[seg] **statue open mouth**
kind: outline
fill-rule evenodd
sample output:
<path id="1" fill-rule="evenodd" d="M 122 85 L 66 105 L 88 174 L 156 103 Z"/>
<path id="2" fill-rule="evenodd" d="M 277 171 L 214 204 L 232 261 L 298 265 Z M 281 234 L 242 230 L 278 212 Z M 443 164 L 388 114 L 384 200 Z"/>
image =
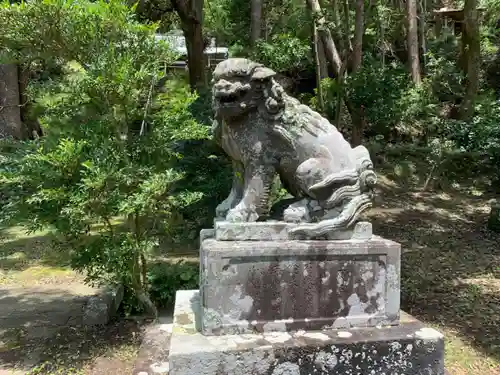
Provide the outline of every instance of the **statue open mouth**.
<path id="1" fill-rule="evenodd" d="M 223 90 L 216 90 L 215 95 L 219 103 L 222 105 L 232 106 L 243 100 L 249 90 L 244 87 L 234 87 L 230 89 L 226 88 Z"/>
<path id="2" fill-rule="evenodd" d="M 237 102 L 242 96 L 240 93 L 234 93 L 236 94 L 231 94 L 222 96 L 218 98 L 218 99 L 221 104 L 229 104 Z"/>

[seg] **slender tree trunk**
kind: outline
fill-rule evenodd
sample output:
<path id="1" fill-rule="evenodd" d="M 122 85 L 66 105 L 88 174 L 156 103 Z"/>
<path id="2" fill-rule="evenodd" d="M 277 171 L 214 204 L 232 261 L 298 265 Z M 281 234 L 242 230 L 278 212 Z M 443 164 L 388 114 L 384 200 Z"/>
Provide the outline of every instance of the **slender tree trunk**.
<path id="1" fill-rule="evenodd" d="M 339 80 L 343 73 L 343 64 L 329 29 L 325 25 L 326 21 L 322 14 L 321 7 L 318 0 L 306 0 L 311 10 L 314 19 L 318 28 L 318 35 L 321 39 L 326 53 L 326 57 L 328 61 L 332 66 L 335 73 Z M 347 97 L 344 97 L 344 101 L 351 117 L 352 121 L 354 127 L 362 127 L 362 120 L 359 115 L 354 106 Z"/>
<path id="2" fill-rule="evenodd" d="M 353 72 L 357 71 L 361 67 L 362 59 L 362 46 L 364 30 L 364 0 L 356 0 L 355 24 L 355 28 L 353 48 L 352 68 Z"/>
<path id="3" fill-rule="evenodd" d="M 250 37 L 251 45 L 255 46 L 256 42 L 261 38 L 262 23 L 262 19 L 263 1 L 261 0 L 251 0 L 251 33 Z"/>
<path id="4" fill-rule="evenodd" d="M 467 69 L 466 76 L 467 80 L 465 97 L 460 109 L 461 118 L 467 121 L 472 119 L 474 112 L 474 105 L 479 86 L 480 45 L 477 4 L 477 0 L 465 0 L 464 9 L 464 23 L 463 42 L 467 46 L 466 53 Z"/>
<path id="5" fill-rule="evenodd" d="M 326 26 L 326 21 L 322 13 L 321 7 L 318 0 L 306 0 L 310 8 L 318 31 L 318 35 L 323 45 L 326 57 L 328 61 L 333 67 L 337 75 L 341 71 L 342 62 L 334 41 L 333 40 L 330 30 Z"/>
<path id="6" fill-rule="evenodd" d="M 204 45 L 202 28 L 203 18 L 203 4 L 204 0 L 171 0 L 173 8 L 175 9 L 179 16 L 186 41 L 188 56 L 189 81 L 192 90 L 204 90 L 207 86 L 205 64 Z"/>
<path id="7" fill-rule="evenodd" d="M 323 92 L 321 84 L 322 76 L 322 70 L 320 58 L 319 53 L 320 55 L 319 47 L 321 43 L 319 42 L 317 28 L 315 23 L 313 20 L 313 37 L 314 41 L 313 43 L 314 49 L 314 53 L 316 68 L 316 81 L 318 101 L 320 112 L 323 112 L 324 109 Z"/>
<path id="8" fill-rule="evenodd" d="M 426 32 L 426 17 L 427 11 L 426 0 L 420 0 L 420 18 L 419 16 L 420 24 L 420 42 L 422 53 L 422 70 L 425 76 L 425 74 L 427 62 L 427 55 Z"/>
<path id="9" fill-rule="evenodd" d="M 333 18 L 334 28 L 334 33 L 335 39 L 339 45 L 339 49 L 342 51 L 346 49 L 346 46 L 344 45 L 345 41 L 341 34 L 340 30 L 342 23 L 341 24 L 340 12 L 339 1 L 341 0 L 331 0 L 331 5 Z"/>
<path id="10" fill-rule="evenodd" d="M 344 20 L 344 38 L 345 42 L 344 51 L 344 55 L 349 58 L 349 63 L 350 65 L 351 54 L 353 50 L 351 39 L 350 15 L 349 0 L 344 0 L 343 4 Z"/>
<path id="11" fill-rule="evenodd" d="M 416 0 L 407 0 L 407 21 L 408 25 L 407 34 L 408 57 L 412 79 L 415 84 L 421 84 L 419 53 L 418 26 L 417 19 L 417 9 Z"/>
<path id="12" fill-rule="evenodd" d="M 15 64 L 0 64 L 0 138 L 12 137 L 16 139 L 23 139 L 23 125 L 21 120 L 20 99 L 18 73 L 18 66 Z"/>

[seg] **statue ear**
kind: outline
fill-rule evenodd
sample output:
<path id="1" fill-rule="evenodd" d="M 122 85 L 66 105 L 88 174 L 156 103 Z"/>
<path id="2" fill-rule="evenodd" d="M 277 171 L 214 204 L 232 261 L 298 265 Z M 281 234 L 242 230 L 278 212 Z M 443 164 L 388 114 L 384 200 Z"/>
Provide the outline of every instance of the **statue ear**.
<path id="1" fill-rule="evenodd" d="M 251 76 L 251 80 L 263 80 L 268 79 L 276 75 L 276 72 L 275 72 L 271 69 L 261 66 L 263 67 L 256 67 L 253 71 L 252 75 Z"/>

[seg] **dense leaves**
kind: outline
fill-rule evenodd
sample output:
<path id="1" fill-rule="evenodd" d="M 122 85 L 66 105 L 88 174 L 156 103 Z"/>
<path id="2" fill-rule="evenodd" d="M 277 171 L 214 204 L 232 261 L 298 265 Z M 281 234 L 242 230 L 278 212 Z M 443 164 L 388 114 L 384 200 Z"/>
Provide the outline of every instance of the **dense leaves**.
<path id="1" fill-rule="evenodd" d="M 185 86 L 173 81 L 160 84 L 163 73 L 159 67 L 175 58 L 166 45 L 157 42 L 154 38 L 155 25 L 144 25 L 135 21 L 130 9 L 118 1 L 103 2 L 49 0 L 17 5 L 4 4 L 0 16 L 5 31 L 1 39 L 8 57 L 22 64 L 29 64 L 34 60 L 60 65 L 62 74 L 47 81 L 31 84 L 30 91 L 46 136 L 2 157 L 0 169 L 1 187 L 5 200 L 3 220 L 26 223 L 31 230 L 52 225 L 61 236 L 61 240 L 73 245 L 73 267 L 86 271 L 89 281 L 101 282 L 105 280 L 125 283 L 144 304 L 149 305 L 145 293 L 147 258 L 158 242 L 156 236 L 170 221 L 174 213 L 202 198 L 203 192 L 181 183 L 187 173 L 177 166 L 184 157 L 178 142 L 206 139 L 209 128 L 197 122 L 191 113 L 191 107 L 197 99 Z M 48 22 L 55 14 L 56 21 Z"/>

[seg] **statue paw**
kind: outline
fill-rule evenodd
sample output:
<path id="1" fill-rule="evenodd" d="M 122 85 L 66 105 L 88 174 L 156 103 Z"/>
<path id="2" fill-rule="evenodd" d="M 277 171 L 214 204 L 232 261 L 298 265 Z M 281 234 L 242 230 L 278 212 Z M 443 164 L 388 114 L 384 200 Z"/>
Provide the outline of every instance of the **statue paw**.
<path id="1" fill-rule="evenodd" d="M 243 205 L 239 205 L 229 211 L 225 219 L 230 222 L 252 222 L 257 220 L 259 216 L 256 211 Z"/>
<path id="2" fill-rule="evenodd" d="M 226 204 L 226 202 L 224 201 L 216 207 L 216 218 L 225 218 L 228 212 L 231 208 L 231 204 Z"/>
<path id="3" fill-rule="evenodd" d="M 292 204 L 286 209 L 285 209 L 283 214 L 285 222 L 300 223 L 298 222 L 309 222 L 311 219 L 310 214 L 310 210 L 308 206 L 309 200 L 307 199 L 303 199 L 299 201 Z"/>

